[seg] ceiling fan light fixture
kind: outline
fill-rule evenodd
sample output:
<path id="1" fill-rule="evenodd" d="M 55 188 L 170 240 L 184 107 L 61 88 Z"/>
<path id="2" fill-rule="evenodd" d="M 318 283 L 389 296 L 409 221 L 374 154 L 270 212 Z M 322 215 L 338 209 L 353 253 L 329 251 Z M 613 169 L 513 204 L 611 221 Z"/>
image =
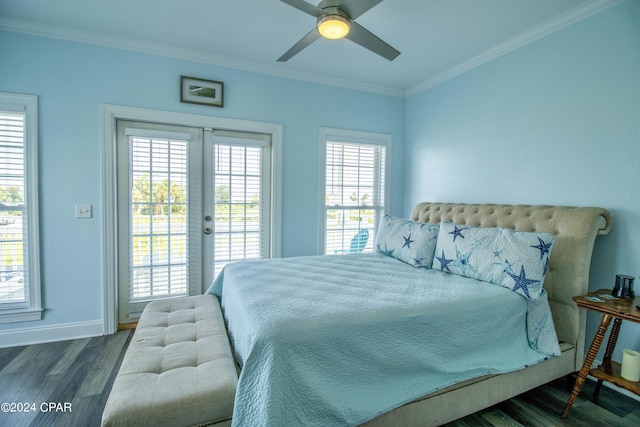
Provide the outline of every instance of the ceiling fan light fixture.
<path id="1" fill-rule="evenodd" d="M 338 14 L 330 14 L 318 18 L 317 27 L 318 32 L 324 37 L 328 39 L 341 39 L 348 35 L 350 28 L 350 24 L 348 19 Z"/>

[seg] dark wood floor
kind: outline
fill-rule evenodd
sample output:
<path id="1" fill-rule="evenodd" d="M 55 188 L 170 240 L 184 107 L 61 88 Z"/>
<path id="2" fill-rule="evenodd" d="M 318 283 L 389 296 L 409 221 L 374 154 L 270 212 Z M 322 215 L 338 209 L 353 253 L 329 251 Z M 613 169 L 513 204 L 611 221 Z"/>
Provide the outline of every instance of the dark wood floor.
<path id="1" fill-rule="evenodd" d="M 0 402 L 3 406 L 0 412 L 0 426 L 99 426 L 103 409 L 114 379 L 131 336 L 131 331 L 121 331 L 114 335 L 70 341 L 0 349 Z M 598 403 L 593 401 L 592 394 L 595 383 L 587 381 L 582 392 L 574 404 L 568 419 L 563 419 L 559 416 L 570 393 L 570 386 L 566 380 L 562 379 L 531 391 L 515 398 L 451 423 L 446 427 L 519 426 L 640 426 L 640 403 L 603 386 Z M 13 410 L 30 411 L 17 413 L 5 412 L 4 402 L 15 403 Z"/>
<path id="2" fill-rule="evenodd" d="M 5 405 L 4 402 L 15 403 L 17 407 L 11 409 L 22 410 L 27 404 L 29 412 L 9 413 L 0 410 L 0 426 L 100 426 L 102 411 L 131 335 L 129 330 L 108 336 L 11 348 L 0 349 L 0 405 Z M 49 409 L 48 401 L 61 405 Z M 65 404 L 70 404 L 71 412 L 65 410 Z"/>

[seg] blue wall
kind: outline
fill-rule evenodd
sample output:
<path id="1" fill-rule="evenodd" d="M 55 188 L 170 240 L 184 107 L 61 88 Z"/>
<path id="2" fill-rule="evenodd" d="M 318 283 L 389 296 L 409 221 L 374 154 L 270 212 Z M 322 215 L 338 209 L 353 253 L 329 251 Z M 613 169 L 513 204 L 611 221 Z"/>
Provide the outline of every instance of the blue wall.
<path id="1" fill-rule="evenodd" d="M 404 99 L 367 93 L 174 59 L 9 32 L 0 32 L 0 51 L 5 59 L 0 69 L 0 91 L 38 95 L 39 99 L 39 172 L 43 299 L 46 312 L 42 321 L 0 326 L 0 331 L 21 328 L 39 328 L 79 324 L 102 320 L 103 294 L 101 255 L 102 245 L 101 144 L 101 107 L 103 103 L 195 114 L 284 124 L 283 165 L 282 256 L 317 254 L 319 128 L 323 126 L 391 134 L 393 139 L 391 160 L 390 213 L 402 215 L 402 170 L 404 131 Z M 225 85 L 225 105 L 223 109 L 179 103 L 179 78 L 180 74 L 223 81 Z M 74 219 L 74 204 L 92 203 L 94 216 L 92 220 Z"/>
<path id="2" fill-rule="evenodd" d="M 598 238 L 594 251 L 590 285 L 592 290 L 612 287 L 616 273 L 640 276 L 640 215 L 640 43 L 640 1 L 627 1 L 510 53 L 436 87 L 408 99 L 405 150 L 405 215 L 417 201 L 480 202 L 598 206 L 610 209 L 614 218 L 614 226 L 610 235 Z M 624 322 L 614 357 L 619 362 L 623 348 L 640 349 L 640 325 Z M 589 314 L 587 335 L 589 341 L 597 329 L 601 316 Z M 636 288 L 640 296 L 640 280 L 636 279 Z"/>
<path id="3" fill-rule="evenodd" d="M 105 103 L 230 118 L 280 123 L 284 124 L 283 217 L 282 256 L 315 254 L 317 246 L 318 154 L 318 129 L 322 126 L 393 134 L 390 214 L 405 215 L 421 200 L 465 202 L 536 203 L 603 206 L 613 212 L 615 224 L 611 235 L 597 239 L 591 275 L 591 288 L 611 287 L 615 273 L 640 275 L 640 246 L 632 237 L 640 235 L 640 92 L 640 1 L 627 1 L 406 100 L 180 60 L 0 31 L 0 51 L 13 61 L 0 66 L 0 91 L 39 95 L 40 169 L 43 297 L 46 310 L 44 321 L 0 326 L 0 332 L 24 328 L 49 328 L 102 320 L 100 104 Z M 225 107 L 221 109 L 179 103 L 177 78 L 182 74 L 225 81 Z M 614 358 L 619 361 L 622 347 L 640 349 L 640 326 L 624 323 Z M 94 205 L 94 219 L 75 220 L 73 208 L 78 202 Z M 587 335 L 592 336 L 600 319 L 590 314 Z"/>

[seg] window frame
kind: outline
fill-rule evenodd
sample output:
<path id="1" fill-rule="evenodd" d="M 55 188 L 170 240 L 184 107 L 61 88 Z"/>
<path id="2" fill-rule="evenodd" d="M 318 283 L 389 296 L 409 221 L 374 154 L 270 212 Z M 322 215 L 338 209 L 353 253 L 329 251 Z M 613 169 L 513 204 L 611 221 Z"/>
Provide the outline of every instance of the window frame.
<path id="1" fill-rule="evenodd" d="M 388 212 L 390 196 L 389 188 L 392 138 L 389 134 L 321 127 L 319 134 L 319 145 L 320 149 L 319 160 L 318 229 L 318 243 L 317 252 L 320 256 L 325 254 L 326 225 L 326 166 L 327 144 L 331 142 L 362 145 L 372 145 L 384 147 L 385 160 L 384 161 L 384 171 L 382 171 L 384 182 L 382 205 L 382 211 L 373 227 L 376 231 L 382 216 Z"/>
<path id="2" fill-rule="evenodd" d="M 26 246 L 24 253 L 25 260 L 25 275 L 28 275 L 29 291 L 29 300 L 19 306 L 14 303 L 0 303 L 0 323 L 11 323 L 41 320 L 43 311 L 41 296 L 39 232 L 38 179 L 38 96 L 0 92 L 0 110 L 10 112 L 21 112 L 25 113 L 24 129 L 25 133 L 24 140 L 24 179 L 25 205 L 23 209 L 27 217 L 26 232 L 27 236 L 23 241 Z"/>

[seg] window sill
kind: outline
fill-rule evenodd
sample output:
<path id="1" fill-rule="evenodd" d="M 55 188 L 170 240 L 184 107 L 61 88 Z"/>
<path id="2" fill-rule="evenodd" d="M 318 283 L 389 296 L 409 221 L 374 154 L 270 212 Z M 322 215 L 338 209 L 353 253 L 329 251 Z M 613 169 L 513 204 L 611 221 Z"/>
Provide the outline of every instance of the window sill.
<path id="1" fill-rule="evenodd" d="M 9 323 L 25 322 L 29 321 L 42 320 L 42 315 L 43 309 L 39 308 L 37 309 L 31 309 L 11 310 L 5 311 L 7 312 L 0 311 L 0 324 Z"/>

